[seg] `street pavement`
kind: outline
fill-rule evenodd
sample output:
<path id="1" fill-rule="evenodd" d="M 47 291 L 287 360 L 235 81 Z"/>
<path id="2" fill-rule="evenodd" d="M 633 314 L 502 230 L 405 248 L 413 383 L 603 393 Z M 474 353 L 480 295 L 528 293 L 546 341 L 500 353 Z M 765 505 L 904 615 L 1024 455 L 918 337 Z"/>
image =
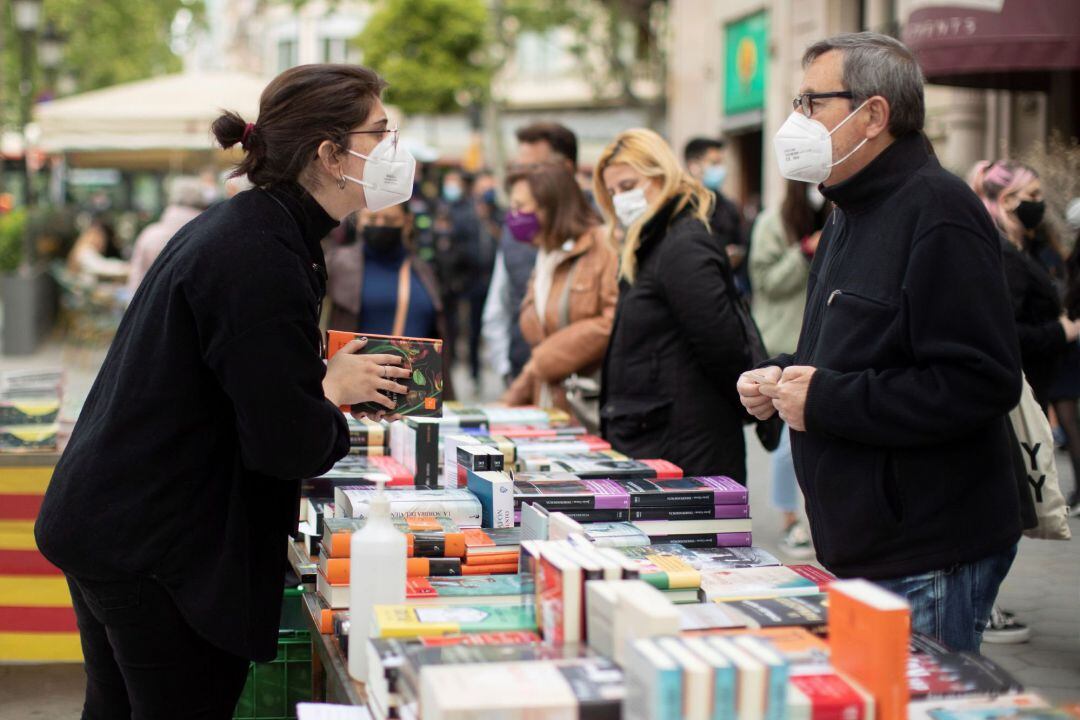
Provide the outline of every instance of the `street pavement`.
<path id="1" fill-rule="evenodd" d="M 983 645 L 983 652 L 998 662 L 1028 688 L 1053 702 L 1080 701 L 1080 549 L 1072 542 L 1022 540 L 1015 566 L 1001 589 L 1000 605 L 1017 613 L 1020 619 L 1032 628 L 1032 641 L 1017 645 Z M 21 720 L 25 718 L 73 719 L 79 717 L 85 679 L 80 665 L 0 665 L 0 720 Z M 76 348 L 52 343 L 30 358 L 0 358 L 0 369 L 61 364 L 68 368 L 68 391 L 64 411 L 74 412 L 90 387 L 105 351 L 92 348 Z M 782 518 L 769 505 L 769 457 L 751 433 L 747 432 L 748 468 L 755 543 L 794 563 L 779 551 Z M 464 373 L 455 372 L 455 385 L 467 400 L 489 401 L 499 398 L 499 381 L 486 372 L 478 389 Z M 1058 466 L 1065 492 L 1072 488 L 1072 472 L 1066 456 L 1059 452 Z M 1080 519 L 1071 520 L 1073 534 L 1080 536 Z"/>

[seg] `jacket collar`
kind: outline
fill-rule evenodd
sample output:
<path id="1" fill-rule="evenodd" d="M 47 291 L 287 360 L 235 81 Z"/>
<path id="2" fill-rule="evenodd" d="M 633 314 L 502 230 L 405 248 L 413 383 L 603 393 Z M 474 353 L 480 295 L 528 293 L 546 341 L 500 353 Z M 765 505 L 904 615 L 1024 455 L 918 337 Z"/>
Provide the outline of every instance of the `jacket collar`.
<path id="1" fill-rule="evenodd" d="M 665 203 L 657 211 L 641 228 L 637 253 L 639 260 L 650 252 L 655 246 L 666 234 L 669 225 L 677 216 L 676 209 L 678 203 L 682 200 L 682 196 L 676 196 Z M 689 204 L 682 212 L 689 208 Z"/>
<path id="2" fill-rule="evenodd" d="M 871 209 L 889 197 L 905 183 L 914 173 L 931 159 L 928 149 L 928 142 L 922 132 L 914 132 L 897 139 L 864 168 L 847 180 L 832 186 L 819 185 L 819 189 L 826 198 L 835 203 L 844 213 L 855 214 Z"/>
<path id="3" fill-rule="evenodd" d="M 265 192 L 280 204 L 296 223 L 302 245 L 314 262 L 324 264 L 321 242 L 339 223 L 326 213 L 322 207 L 303 187 L 296 183 L 286 183 L 266 188 Z"/>

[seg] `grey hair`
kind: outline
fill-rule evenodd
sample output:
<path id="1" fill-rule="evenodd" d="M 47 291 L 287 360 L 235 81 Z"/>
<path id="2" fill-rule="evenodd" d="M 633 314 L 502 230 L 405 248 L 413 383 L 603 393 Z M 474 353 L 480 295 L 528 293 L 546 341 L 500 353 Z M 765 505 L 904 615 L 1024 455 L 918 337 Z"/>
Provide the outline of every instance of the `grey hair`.
<path id="1" fill-rule="evenodd" d="M 878 33 L 862 32 L 841 34 L 815 43 L 806 50 L 802 60 L 804 70 L 820 56 L 832 50 L 839 50 L 842 55 L 842 85 L 853 94 L 852 105 L 857 106 L 872 96 L 882 96 L 890 107 L 889 131 L 895 138 L 923 129 L 925 119 L 924 76 L 912 52 L 903 44 L 894 38 Z"/>

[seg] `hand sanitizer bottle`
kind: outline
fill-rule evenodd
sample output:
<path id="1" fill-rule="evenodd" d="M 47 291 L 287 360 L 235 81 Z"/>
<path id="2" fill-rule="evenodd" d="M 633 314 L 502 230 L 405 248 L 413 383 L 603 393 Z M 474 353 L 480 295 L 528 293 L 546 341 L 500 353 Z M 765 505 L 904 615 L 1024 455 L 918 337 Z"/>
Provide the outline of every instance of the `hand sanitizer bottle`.
<path id="1" fill-rule="evenodd" d="M 367 518 L 362 528 L 352 535 L 350 545 L 350 598 L 349 611 L 350 627 L 348 641 L 348 671 L 353 680 L 368 682 L 368 640 L 371 634 L 373 606 L 383 604 L 402 604 L 405 600 L 407 539 L 394 525 L 390 513 L 390 501 L 384 488 L 384 481 L 378 480 L 376 493 L 370 502 Z"/>

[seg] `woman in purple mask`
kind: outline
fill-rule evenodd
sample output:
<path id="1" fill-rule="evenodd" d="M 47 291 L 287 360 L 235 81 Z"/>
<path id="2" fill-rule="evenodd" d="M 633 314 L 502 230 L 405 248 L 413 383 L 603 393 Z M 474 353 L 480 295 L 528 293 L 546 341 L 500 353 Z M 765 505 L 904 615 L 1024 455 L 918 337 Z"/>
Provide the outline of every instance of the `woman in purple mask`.
<path id="1" fill-rule="evenodd" d="M 539 249 L 536 264 L 520 314 L 521 332 L 532 348 L 531 358 L 502 399 L 510 405 L 533 404 L 570 410 L 562 384 L 571 375 L 585 376 L 598 374 L 609 341 L 618 294 L 616 252 L 604 239 L 599 220 L 565 164 L 543 164 L 512 173 L 506 182 L 510 195 L 510 209 L 505 222 L 516 240 L 533 244 Z"/>

